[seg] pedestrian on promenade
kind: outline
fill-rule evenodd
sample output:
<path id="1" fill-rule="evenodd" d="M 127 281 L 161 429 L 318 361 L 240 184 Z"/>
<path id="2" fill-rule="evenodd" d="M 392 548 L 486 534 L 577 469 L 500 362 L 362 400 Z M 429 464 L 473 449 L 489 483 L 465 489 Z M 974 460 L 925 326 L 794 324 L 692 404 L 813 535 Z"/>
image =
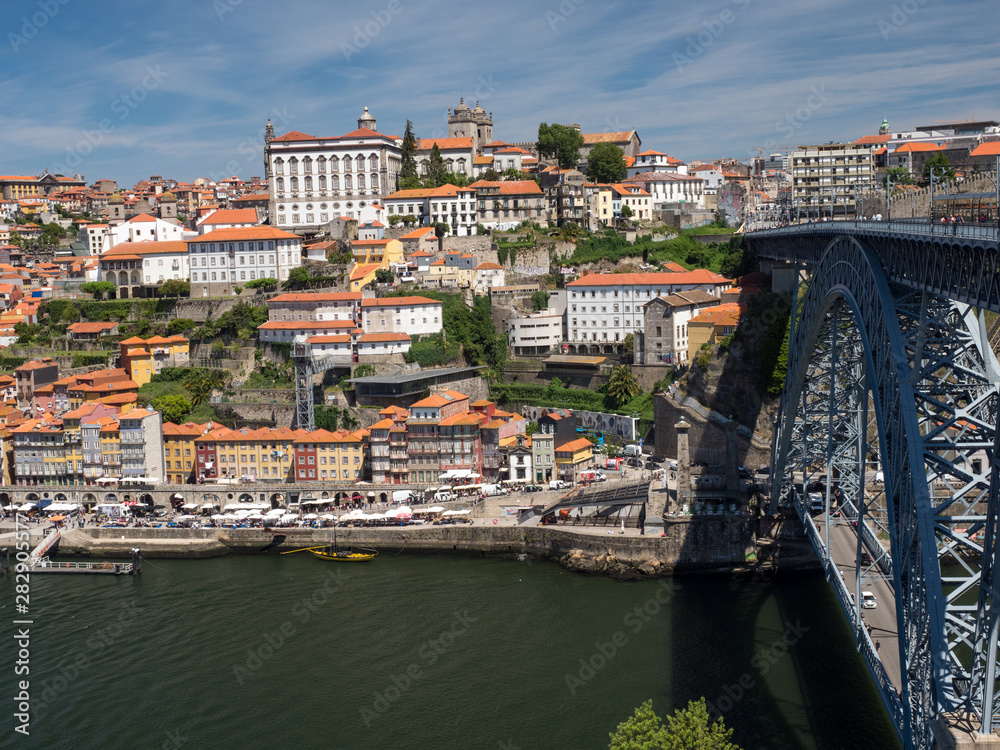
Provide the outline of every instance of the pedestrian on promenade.
<path id="1" fill-rule="evenodd" d="M 875 645 L 877 654 L 880 650 L 880 642 L 878 641 L 876 641 Z"/>

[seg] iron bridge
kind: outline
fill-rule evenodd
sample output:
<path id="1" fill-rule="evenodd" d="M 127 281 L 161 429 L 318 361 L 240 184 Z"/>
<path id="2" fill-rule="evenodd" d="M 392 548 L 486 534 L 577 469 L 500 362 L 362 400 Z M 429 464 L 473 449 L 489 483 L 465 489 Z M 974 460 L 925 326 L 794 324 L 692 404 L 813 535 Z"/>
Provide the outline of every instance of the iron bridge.
<path id="1" fill-rule="evenodd" d="M 1000 313 L 1000 259 L 997 227 L 843 220 L 754 231 L 746 239 L 758 257 L 788 262 L 796 272 L 808 270 L 804 295 L 795 289 L 788 366 L 772 453 L 771 511 L 779 504 L 794 506 L 813 542 L 849 620 L 861 652 L 906 748 L 931 748 L 943 727 L 966 723 L 986 735 L 1000 727 L 997 660 L 999 599 L 997 568 L 998 497 L 997 424 L 999 367 L 989 342 L 987 313 Z M 860 607 L 862 579 L 886 581 L 894 595 L 898 649 L 879 650 L 867 632 Z M 830 534 L 848 535 L 851 560 L 837 559 Z M 857 576 L 852 592 L 841 575 L 844 570 Z"/>

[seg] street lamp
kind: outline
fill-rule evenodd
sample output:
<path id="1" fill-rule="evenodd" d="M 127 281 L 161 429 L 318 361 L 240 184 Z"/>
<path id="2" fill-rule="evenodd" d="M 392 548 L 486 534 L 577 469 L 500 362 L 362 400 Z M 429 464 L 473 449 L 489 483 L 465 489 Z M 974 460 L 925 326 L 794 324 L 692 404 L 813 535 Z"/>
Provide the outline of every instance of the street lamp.
<path id="1" fill-rule="evenodd" d="M 886 191 L 885 197 L 886 211 L 886 220 L 891 222 L 891 198 L 892 192 L 898 185 L 903 184 L 903 177 L 890 175 L 888 173 L 885 175 Z M 933 201 L 933 193 L 931 198 Z"/>
<path id="2" fill-rule="evenodd" d="M 931 166 L 927 169 L 929 170 L 930 184 L 930 204 L 929 221 L 933 221 L 934 211 L 933 212 L 934 200 L 934 190 L 935 182 L 943 182 L 943 178 L 949 170 L 949 167 L 945 166 Z M 938 175 L 938 170 L 940 171 Z"/>

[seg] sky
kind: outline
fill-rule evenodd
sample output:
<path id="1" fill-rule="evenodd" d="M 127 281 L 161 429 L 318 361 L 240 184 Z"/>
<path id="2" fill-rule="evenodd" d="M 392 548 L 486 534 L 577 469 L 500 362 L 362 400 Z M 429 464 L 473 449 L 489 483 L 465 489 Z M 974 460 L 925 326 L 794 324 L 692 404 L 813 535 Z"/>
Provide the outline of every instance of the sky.
<path id="1" fill-rule="evenodd" d="M 583 132 L 637 130 L 643 145 L 686 161 L 722 157 L 745 159 L 786 146 L 848 140 L 876 133 L 884 116 L 896 132 L 945 121 L 1000 118 L 995 86 L 1000 77 L 996 0 L 809 0 L 800 3 L 781 0 L 510 0 L 489 4 L 451 0 L 360 0 L 344 2 L 229 0 L 101 0 L 8 0 L 0 52 L 0 174 L 82 174 L 90 182 L 107 177 L 126 187 L 153 174 L 180 181 L 262 175 L 264 125 L 270 117 L 278 135 L 293 129 L 321 137 L 349 133 L 367 105 L 381 132 L 400 135 L 410 119 L 419 138 L 447 136 L 446 110 L 464 100 L 493 112 L 495 138 L 510 142 L 536 140 L 539 122 L 580 123 Z"/>

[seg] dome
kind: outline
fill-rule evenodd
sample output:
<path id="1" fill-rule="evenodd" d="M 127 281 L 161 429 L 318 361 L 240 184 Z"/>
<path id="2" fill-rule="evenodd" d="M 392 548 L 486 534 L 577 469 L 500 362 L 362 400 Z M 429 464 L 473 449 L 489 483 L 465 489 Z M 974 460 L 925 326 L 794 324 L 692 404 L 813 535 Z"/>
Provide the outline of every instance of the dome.
<path id="1" fill-rule="evenodd" d="M 455 109 L 455 113 L 462 112 L 466 112 L 470 111 L 470 108 L 464 104 L 464 97 L 460 99 L 460 103 Z"/>
<path id="2" fill-rule="evenodd" d="M 125 202 L 123 198 L 120 194 L 116 193 L 109 198 L 109 203 L 116 204 L 120 204 Z"/>
<path id="3" fill-rule="evenodd" d="M 359 122 L 366 121 L 374 122 L 375 118 L 370 114 L 368 109 L 366 106 L 362 115 L 359 119 Z"/>
<path id="4" fill-rule="evenodd" d="M 160 195 L 159 202 L 172 201 L 177 201 L 176 197 L 171 191 L 167 191 Z"/>
<path id="5" fill-rule="evenodd" d="M 476 104 L 476 105 L 473 111 L 474 113 L 479 114 L 486 114 L 485 110 L 481 107 L 478 100 L 477 99 Z"/>

